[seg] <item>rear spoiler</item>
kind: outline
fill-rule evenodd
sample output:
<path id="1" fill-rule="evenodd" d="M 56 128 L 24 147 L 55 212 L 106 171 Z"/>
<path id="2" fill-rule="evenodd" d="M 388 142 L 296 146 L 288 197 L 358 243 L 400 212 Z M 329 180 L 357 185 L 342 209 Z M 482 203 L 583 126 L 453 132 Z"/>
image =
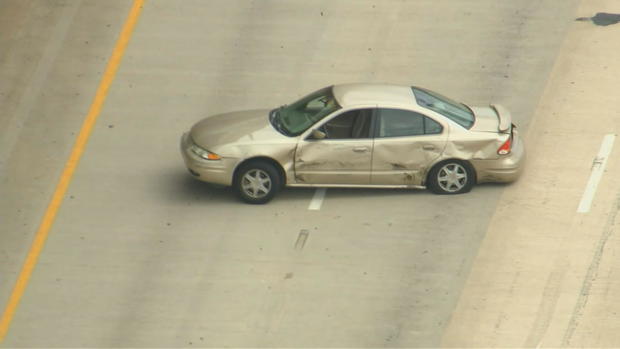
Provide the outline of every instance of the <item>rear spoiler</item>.
<path id="1" fill-rule="evenodd" d="M 490 107 L 494 110 L 497 115 L 499 120 L 499 124 L 498 129 L 501 132 L 505 132 L 511 129 L 512 120 L 511 113 L 504 107 L 498 104 L 491 104 Z"/>

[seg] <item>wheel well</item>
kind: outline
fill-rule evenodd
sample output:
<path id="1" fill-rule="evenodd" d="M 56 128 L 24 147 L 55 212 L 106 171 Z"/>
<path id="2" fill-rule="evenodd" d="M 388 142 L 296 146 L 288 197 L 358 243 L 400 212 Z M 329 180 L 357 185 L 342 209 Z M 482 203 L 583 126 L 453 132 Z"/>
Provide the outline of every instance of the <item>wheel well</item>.
<path id="1" fill-rule="evenodd" d="M 255 162 L 262 162 L 270 164 L 274 166 L 277 170 L 280 176 L 282 186 L 286 185 L 286 174 L 282 166 L 275 160 L 271 158 L 262 156 L 250 158 L 243 161 L 237 165 L 234 171 L 233 178 L 233 183 L 235 183 L 239 170 L 244 166 L 250 163 Z"/>
<path id="2" fill-rule="evenodd" d="M 475 169 L 473 165 L 467 160 L 455 158 L 450 158 L 448 159 L 442 160 L 436 163 L 432 166 L 430 167 L 425 176 L 425 180 L 423 184 L 423 185 L 427 185 L 428 181 L 430 174 L 434 168 L 443 164 L 450 161 L 456 161 L 462 163 L 469 168 L 472 173 L 473 173 L 474 179 L 474 183 L 477 183 L 477 174 Z"/>

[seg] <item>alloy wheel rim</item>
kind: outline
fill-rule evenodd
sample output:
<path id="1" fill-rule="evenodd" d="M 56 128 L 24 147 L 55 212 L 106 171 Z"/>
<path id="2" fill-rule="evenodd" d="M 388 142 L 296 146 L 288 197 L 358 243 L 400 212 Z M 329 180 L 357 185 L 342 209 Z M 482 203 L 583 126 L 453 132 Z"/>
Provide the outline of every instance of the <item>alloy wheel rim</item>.
<path id="1" fill-rule="evenodd" d="M 244 174 L 242 178 L 241 185 L 244 192 L 248 196 L 255 199 L 259 199 L 264 197 L 268 195 L 271 190 L 272 184 L 270 176 L 266 172 L 259 169 L 252 169 Z"/>
<path id="2" fill-rule="evenodd" d="M 466 185 L 467 181 L 467 172 L 463 166 L 459 164 L 455 163 L 450 163 L 443 166 L 439 171 L 437 175 L 438 184 L 444 191 L 451 192 L 456 192 L 462 189 Z"/>

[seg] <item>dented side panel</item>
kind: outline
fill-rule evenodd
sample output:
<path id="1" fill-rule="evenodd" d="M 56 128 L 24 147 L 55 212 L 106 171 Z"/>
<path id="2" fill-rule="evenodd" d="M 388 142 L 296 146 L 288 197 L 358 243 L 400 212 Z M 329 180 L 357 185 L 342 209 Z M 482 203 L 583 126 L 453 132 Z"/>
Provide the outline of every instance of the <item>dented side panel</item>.
<path id="1" fill-rule="evenodd" d="M 425 135 L 405 137 L 389 138 L 376 138 L 374 148 L 372 166 L 371 183 L 379 185 L 421 185 L 428 167 L 437 159 L 441 156 L 446 145 L 447 137 L 447 131 L 442 134 L 436 135 Z"/>
<path id="2" fill-rule="evenodd" d="M 369 184 L 370 178 L 372 147 L 372 139 L 334 140 L 325 139 L 321 140 L 300 140 L 295 155 L 295 182 L 302 184 Z"/>
<path id="3" fill-rule="evenodd" d="M 238 144 L 228 148 L 227 154 L 230 154 L 230 158 L 236 159 L 234 167 L 230 171 L 228 185 L 232 184 L 233 175 L 239 166 L 246 161 L 258 158 L 269 159 L 277 163 L 283 169 L 286 179 L 286 183 L 291 183 L 293 179 L 293 162 L 296 144 L 296 139 L 293 138 L 285 142 L 275 142 L 271 144 Z"/>
<path id="4" fill-rule="evenodd" d="M 444 153 L 444 158 L 454 158 L 466 160 L 486 159 L 490 160 L 499 158 L 497 150 L 503 142 L 507 140 L 510 136 L 509 134 L 494 133 L 486 132 L 460 132 L 451 134 L 450 140 L 447 144 Z"/>

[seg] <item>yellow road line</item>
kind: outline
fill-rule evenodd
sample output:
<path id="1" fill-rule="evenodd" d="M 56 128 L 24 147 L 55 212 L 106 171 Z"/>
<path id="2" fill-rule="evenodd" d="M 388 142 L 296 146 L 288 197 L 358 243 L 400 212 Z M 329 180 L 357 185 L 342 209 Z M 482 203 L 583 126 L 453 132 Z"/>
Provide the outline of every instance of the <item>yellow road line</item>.
<path id="1" fill-rule="evenodd" d="M 109 89 L 112 83 L 131 35 L 139 17 L 145 0 L 134 0 L 133 4 L 112 53 L 90 108 L 67 161 L 53 195 L 37 231 L 30 249 L 4 311 L 0 320 L 0 344 L 4 340 L 16 310 L 28 284 L 30 278 L 62 202 L 76 168 L 84 150 L 95 123 L 101 111 Z"/>

